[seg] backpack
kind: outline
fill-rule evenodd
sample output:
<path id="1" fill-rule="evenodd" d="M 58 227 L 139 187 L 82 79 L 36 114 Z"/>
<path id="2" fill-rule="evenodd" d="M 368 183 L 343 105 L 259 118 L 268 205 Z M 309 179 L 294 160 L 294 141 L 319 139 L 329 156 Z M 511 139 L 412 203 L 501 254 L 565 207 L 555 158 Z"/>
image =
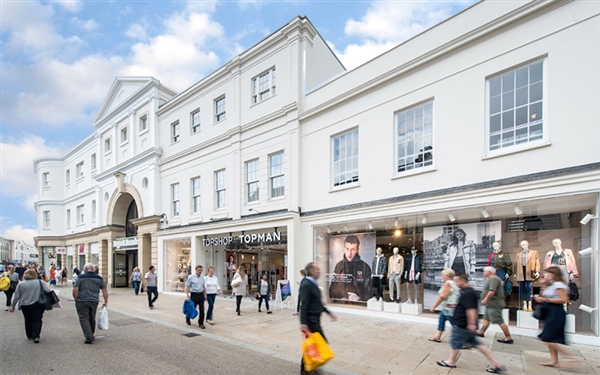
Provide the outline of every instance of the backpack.
<path id="1" fill-rule="evenodd" d="M 579 298 L 580 297 L 579 290 L 576 284 L 572 282 L 569 282 L 569 299 L 572 301 L 577 301 Z"/>
<path id="2" fill-rule="evenodd" d="M 10 279 L 7 272 L 6 272 L 2 278 L 0 278 L 0 290 L 3 291 L 8 291 L 10 287 L 11 284 Z"/>

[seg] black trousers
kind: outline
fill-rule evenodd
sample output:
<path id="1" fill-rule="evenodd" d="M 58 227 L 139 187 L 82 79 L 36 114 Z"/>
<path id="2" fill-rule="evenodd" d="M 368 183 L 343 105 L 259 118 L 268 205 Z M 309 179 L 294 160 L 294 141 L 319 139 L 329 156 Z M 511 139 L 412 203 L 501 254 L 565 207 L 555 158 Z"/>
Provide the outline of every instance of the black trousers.
<path id="1" fill-rule="evenodd" d="M 236 295 L 236 312 L 240 312 L 241 301 L 242 301 L 243 296 L 239 295 Z"/>
<path id="2" fill-rule="evenodd" d="M 377 297 L 377 299 L 382 298 L 383 298 L 383 290 L 385 283 L 382 278 L 378 277 L 373 277 L 372 280 L 372 295 L 373 297 Z"/>
<path id="3" fill-rule="evenodd" d="M 8 290 L 4 291 L 4 292 L 6 296 L 6 307 L 11 307 L 12 297 L 15 291 L 15 289 L 9 288 Z"/>
<path id="4" fill-rule="evenodd" d="M 191 292 L 190 296 L 192 301 L 194 302 L 194 307 L 198 307 L 199 314 L 198 319 L 198 323 L 199 325 L 203 325 L 205 317 L 205 313 L 204 306 L 205 300 L 204 293 L 199 293 Z"/>
<path id="5" fill-rule="evenodd" d="M 98 304 L 98 302 L 75 302 L 76 309 L 79 319 L 80 325 L 82 329 L 84 337 L 89 341 L 93 341 L 95 332 L 96 324 L 96 315 Z"/>
<path id="6" fill-rule="evenodd" d="M 43 308 L 40 304 L 36 302 L 34 304 L 25 306 L 21 306 L 21 310 L 24 317 L 25 325 L 25 329 L 26 335 L 28 339 L 32 339 L 39 338 L 41 333 L 42 323 L 43 314 L 45 310 Z"/>
<path id="7" fill-rule="evenodd" d="M 327 339 L 326 336 L 325 336 L 320 323 L 320 317 L 316 320 L 312 320 L 307 323 L 308 330 L 309 329 L 312 333 L 316 333 L 316 332 L 320 333 L 323 338 L 327 343 Z M 304 359 L 302 355 L 301 364 L 301 369 L 300 367 L 301 372 L 304 371 Z"/>

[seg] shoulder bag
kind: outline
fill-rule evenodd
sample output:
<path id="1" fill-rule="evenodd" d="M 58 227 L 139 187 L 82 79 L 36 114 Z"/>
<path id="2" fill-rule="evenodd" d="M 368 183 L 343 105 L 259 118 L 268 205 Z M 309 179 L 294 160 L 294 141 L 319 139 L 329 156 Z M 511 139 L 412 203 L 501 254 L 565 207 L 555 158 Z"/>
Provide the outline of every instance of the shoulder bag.
<path id="1" fill-rule="evenodd" d="M 243 283 L 243 281 L 240 275 L 238 274 L 236 274 L 236 275 L 233 279 L 231 283 L 231 286 L 235 288 L 236 287 L 237 287 Z"/>
<path id="2" fill-rule="evenodd" d="M 43 286 L 40 280 L 38 280 L 40 287 L 39 303 L 44 309 L 45 310 L 52 310 L 54 307 L 54 305 L 58 305 L 60 302 L 60 300 L 54 291 L 52 290 L 49 292 L 45 292 L 43 288 Z M 56 306 L 59 307 L 61 306 Z"/>
<path id="3" fill-rule="evenodd" d="M 542 302 L 536 306 L 533 312 L 533 317 L 538 320 L 543 321 L 545 320 L 546 316 L 546 302 Z"/>

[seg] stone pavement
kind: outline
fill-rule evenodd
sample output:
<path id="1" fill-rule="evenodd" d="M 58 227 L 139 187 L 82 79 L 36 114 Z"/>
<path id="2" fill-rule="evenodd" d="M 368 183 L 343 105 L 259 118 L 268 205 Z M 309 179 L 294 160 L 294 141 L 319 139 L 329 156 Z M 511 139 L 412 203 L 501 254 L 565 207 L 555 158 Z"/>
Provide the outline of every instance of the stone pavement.
<path id="1" fill-rule="evenodd" d="M 329 307 L 339 318 L 333 323 L 325 313 L 322 319 L 324 331 L 336 356 L 324 367 L 325 373 L 338 374 L 484 374 L 488 361 L 477 350 L 462 350 L 456 369 L 441 368 L 434 363 L 449 356 L 448 331 L 444 334 L 442 343 L 430 342 L 426 339 L 434 335 L 438 319 L 432 315 L 413 318 L 412 322 L 397 314 L 375 313 L 361 309 Z M 109 290 L 109 309 L 122 314 L 162 324 L 176 330 L 194 332 L 224 342 L 282 359 L 298 362 L 301 355 L 299 322 L 290 309 L 275 309 L 273 314 L 259 313 L 256 302 L 246 297 L 242 303 L 241 316 L 235 314 L 235 299 L 227 297 L 217 297 L 214 314 L 214 325 L 205 324 L 207 328 L 201 331 L 195 321 L 188 327 L 182 313 L 183 295 L 161 294 L 152 311 L 148 307 L 146 294 L 135 296 L 132 289 L 119 288 Z M 547 375 L 575 373 L 600 374 L 600 348 L 586 345 L 572 345 L 568 347 L 581 360 L 577 369 L 569 371 L 538 366 L 538 362 L 548 360 L 549 356 L 546 345 L 535 338 L 513 334 L 515 345 L 497 344 L 496 339 L 503 338 L 502 334 L 491 330 L 498 327 L 492 326 L 483 339 L 484 343 L 492 348 L 494 355 L 506 365 L 509 374 Z M 275 301 L 271 301 L 271 309 Z"/>

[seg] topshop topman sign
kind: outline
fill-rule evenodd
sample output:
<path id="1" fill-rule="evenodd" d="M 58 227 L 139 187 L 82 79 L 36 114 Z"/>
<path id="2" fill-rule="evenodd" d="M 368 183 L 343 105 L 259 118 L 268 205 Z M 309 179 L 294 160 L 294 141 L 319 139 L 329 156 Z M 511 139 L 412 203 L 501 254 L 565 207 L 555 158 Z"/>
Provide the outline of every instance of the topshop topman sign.
<path id="1" fill-rule="evenodd" d="M 245 235 L 241 235 L 237 236 L 241 244 L 245 244 L 258 242 L 262 242 L 281 241 L 281 232 L 276 232 L 257 233 Z M 203 246 L 220 245 L 227 245 L 232 243 L 234 239 L 234 236 L 225 236 L 221 237 L 212 237 L 206 238 L 202 240 Z"/>

